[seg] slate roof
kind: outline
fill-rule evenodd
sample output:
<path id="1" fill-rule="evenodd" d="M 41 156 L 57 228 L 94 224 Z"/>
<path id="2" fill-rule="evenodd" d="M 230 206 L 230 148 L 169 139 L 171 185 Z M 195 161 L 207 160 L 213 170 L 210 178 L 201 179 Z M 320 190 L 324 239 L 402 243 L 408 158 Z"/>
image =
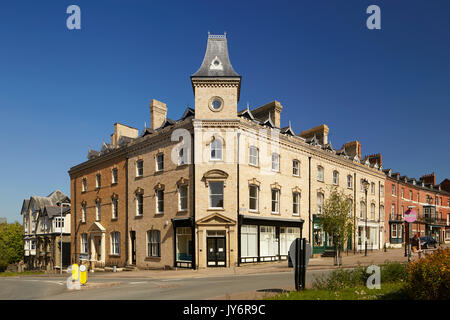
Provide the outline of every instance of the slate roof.
<path id="1" fill-rule="evenodd" d="M 45 213 L 47 214 L 49 218 L 53 218 L 55 216 L 60 216 L 61 214 L 61 208 L 58 206 L 45 206 L 44 211 L 44 215 Z M 70 213 L 70 207 L 63 206 L 62 213 L 64 217 L 67 213 Z"/>
<path id="2" fill-rule="evenodd" d="M 29 206 L 34 206 L 35 210 L 43 210 L 46 206 L 51 205 L 55 205 L 59 202 L 70 202 L 70 198 L 60 191 L 56 190 L 46 197 L 38 196 L 31 196 L 29 202 Z"/>
<path id="3" fill-rule="evenodd" d="M 226 35 L 210 35 L 209 33 L 208 37 L 207 46 L 204 58 L 201 67 L 190 77 L 242 77 L 237 73 L 236 73 L 231 64 L 228 51 Z"/>

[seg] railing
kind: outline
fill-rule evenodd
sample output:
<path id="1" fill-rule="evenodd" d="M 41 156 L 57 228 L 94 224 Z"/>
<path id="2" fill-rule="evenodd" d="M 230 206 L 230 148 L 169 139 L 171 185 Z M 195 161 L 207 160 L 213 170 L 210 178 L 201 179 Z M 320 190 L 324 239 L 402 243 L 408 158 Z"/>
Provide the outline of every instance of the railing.
<path id="1" fill-rule="evenodd" d="M 389 217 L 391 221 L 392 220 L 399 221 L 403 221 L 403 216 L 400 214 L 391 213 Z"/>
<path id="2" fill-rule="evenodd" d="M 447 221 L 443 219 L 441 219 L 437 217 L 433 217 L 425 216 L 422 220 L 427 223 L 431 224 L 446 225 L 447 225 Z"/>

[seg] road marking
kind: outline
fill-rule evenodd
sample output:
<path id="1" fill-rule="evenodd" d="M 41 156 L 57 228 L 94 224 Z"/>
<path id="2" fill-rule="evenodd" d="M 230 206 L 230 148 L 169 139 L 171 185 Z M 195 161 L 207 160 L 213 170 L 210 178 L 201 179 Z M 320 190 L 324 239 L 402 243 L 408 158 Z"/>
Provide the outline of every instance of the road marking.
<path id="1" fill-rule="evenodd" d="M 130 284 L 143 284 L 144 282 L 144 284 L 148 282 L 146 281 L 141 281 L 137 282 L 130 282 Z"/>

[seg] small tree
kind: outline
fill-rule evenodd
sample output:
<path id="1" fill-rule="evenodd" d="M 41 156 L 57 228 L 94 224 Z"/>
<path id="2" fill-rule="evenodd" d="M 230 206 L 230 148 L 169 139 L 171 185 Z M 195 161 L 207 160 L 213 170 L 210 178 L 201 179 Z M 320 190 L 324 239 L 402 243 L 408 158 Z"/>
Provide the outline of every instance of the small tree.
<path id="1" fill-rule="evenodd" d="M 332 238 L 335 251 L 335 265 L 340 265 L 340 249 L 344 247 L 345 242 L 352 233 L 353 227 L 352 217 L 349 213 L 351 208 L 351 197 L 345 194 L 342 190 L 338 190 L 337 187 L 332 187 L 329 197 L 325 201 L 319 224 L 325 232 L 327 232 Z"/>
<path id="2" fill-rule="evenodd" d="M 8 264 L 15 263 L 23 259 L 24 250 L 23 249 L 22 226 L 18 222 L 9 224 L 5 223 L 0 224 L 0 270 L 5 269 Z"/>

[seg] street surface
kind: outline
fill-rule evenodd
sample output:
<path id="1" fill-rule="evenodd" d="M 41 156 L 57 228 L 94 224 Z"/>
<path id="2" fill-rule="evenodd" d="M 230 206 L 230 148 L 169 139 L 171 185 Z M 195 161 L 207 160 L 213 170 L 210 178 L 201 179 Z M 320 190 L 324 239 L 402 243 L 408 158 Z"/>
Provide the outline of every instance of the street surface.
<path id="1" fill-rule="evenodd" d="M 22 300 L 37 299 L 62 299 L 66 300 L 95 299 L 108 300 L 112 299 L 125 300 L 140 300 L 144 299 L 159 300 L 184 300 L 223 299 L 233 294 L 244 292 L 279 292 L 284 289 L 294 289 L 293 268 L 289 272 L 283 272 L 259 274 L 191 277 L 162 279 L 139 278 L 121 277 L 121 273 L 116 273 L 116 277 L 105 277 L 101 274 L 90 275 L 89 282 L 95 283 L 97 287 L 69 291 L 66 286 L 66 280 L 69 275 L 60 276 L 12 277 L 0 278 L 0 299 L 18 299 Z M 314 277 L 331 272 L 331 270 L 315 270 L 307 272 L 307 284 L 311 283 Z"/>

